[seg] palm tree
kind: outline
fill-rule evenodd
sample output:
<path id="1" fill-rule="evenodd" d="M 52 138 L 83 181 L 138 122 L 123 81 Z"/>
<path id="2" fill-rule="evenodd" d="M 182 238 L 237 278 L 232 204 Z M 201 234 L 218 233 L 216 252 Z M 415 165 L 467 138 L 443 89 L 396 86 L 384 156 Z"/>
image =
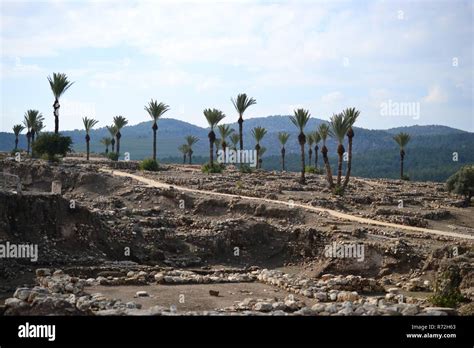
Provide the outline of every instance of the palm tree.
<path id="1" fill-rule="evenodd" d="M 315 146 L 314 148 L 315 154 L 315 169 L 319 168 L 318 167 L 318 153 L 319 147 L 318 145 L 321 140 L 321 136 L 319 132 L 317 131 L 316 130 L 313 134 Z"/>
<path id="2" fill-rule="evenodd" d="M 186 157 L 189 152 L 189 146 L 187 144 L 183 144 L 179 146 L 178 149 L 183 155 L 183 164 L 187 163 L 186 162 Z"/>
<path id="3" fill-rule="evenodd" d="M 337 155 L 338 153 L 338 170 L 336 187 L 341 187 L 342 167 L 343 157 L 345 150 L 343 144 L 344 138 L 349 130 L 350 126 L 349 120 L 343 116 L 342 112 L 341 114 L 337 114 L 332 116 L 330 122 L 330 134 L 336 138 L 338 142 Z"/>
<path id="4" fill-rule="evenodd" d="M 109 132 L 111 136 L 111 151 L 114 152 L 115 152 L 115 138 L 118 131 L 116 126 L 114 125 L 110 125 L 112 126 L 106 126 L 106 127 Z"/>
<path id="5" fill-rule="evenodd" d="M 191 135 L 185 137 L 186 142 L 188 146 L 188 152 L 189 164 L 192 164 L 192 155 L 193 153 L 192 146 L 200 140 L 196 137 Z"/>
<path id="6" fill-rule="evenodd" d="M 400 178 L 404 180 L 404 162 L 405 152 L 404 150 L 411 138 L 409 134 L 402 132 L 401 132 L 396 135 L 392 138 L 398 143 L 400 150 Z"/>
<path id="7" fill-rule="evenodd" d="M 18 147 L 19 138 L 18 140 L 19 134 L 26 128 L 23 125 L 19 124 L 13 126 L 13 130 L 15 137 L 15 146 L 14 151 L 16 151 Z"/>
<path id="8" fill-rule="evenodd" d="M 251 133 L 256 143 L 255 147 L 256 153 L 256 158 L 257 168 L 261 167 L 260 166 L 260 151 L 261 149 L 260 142 L 263 138 L 266 135 L 267 131 L 265 128 L 261 127 L 256 127 L 251 130 Z"/>
<path id="9" fill-rule="evenodd" d="M 285 132 L 279 132 L 278 134 L 278 138 L 281 145 L 282 166 L 282 171 L 285 171 L 285 154 L 286 152 L 285 145 L 287 142 L 289 138 L 289 133 Z"/>
<path id="10" fill-rule="evenodd" d="M 53 105 L 54 110 L 55 124 L 55 134 L 58 134 L 59 130 L 59 107 L 60 109 L 59 99 L 64 93 L 74 82 L 70 82 L 67 77 L 65 73 L 53 73 L 53 77 L 48 76 L 48 80 L 52 91 L 55 98 L 55 101 Z"/>
<path id="11" fill-rule="evenodd" d="M 218 126 L 219 133 L 221 137 L 221 143 L 222 149 L 224 152 L 225 153 L 227 146 L 227 144 L 226 139 L 232 134 L 234 130 L 230 128 L 230 126 L 226 124 L 224 124 Z"/>
<path id="12" fill-rule="evenodd" d="M 86 148 L 87 160 L 89 160 L 90 146 L 90 137 L 89 133 L 92 128 L 98 123 L 98 121 L 94 119 L 90 119 L 86 117 L 83 117 L 83 123 L 86 133 L 85 139 L 86 141 Z"/>
<path id="13" fill-rule="evenodd" d="M 300 182 L 301 184 L 305 184 L 305 162 L 304 149 L 306 141 L 306 137 L 304 133 L 304 128 L 309 120 L 310 119 L 310 115 L 309 111 L 301 108 L 294 111 L 294 116 L 290 116 L 290 120 L 300 131 L 298 138 L 299 143 L 301 148 L 301 164 L 302 166 Z"/>
<path id="14" fill-rule="evenodd" d="M 129 123 L 128 122 L 125 117 L 121 116 L 115 116 L 113 120 L 114 120 L 114 125 L 116 128 L 117 129 L 116 136 L 117 151 L 116 151 L 119 156 L 120 153 L 120 144 L 121 134 L 120 130 L 125 126 Z"/>
<path id="15" fill-rule="evenodd" d="M 239 132 L 240 150 L 243 150 L 243 115 L 247 108 L 252 105 L 256 104 L 256 100 L 253 98 L 249 98 L 244 92 L 243 94 L 239 94 L 235 100 L 232 97 L 231 100 L 235 108 L 239 115 L 238 123 L 239 125 Z"/>
<path id="16" fill-rule="evenodd" d="M 148 105 L 149 106 L 145 106 L 145 109 L 152 118 L 153 119 L 153 123 L 152 127 L 153 131 L 153 160 L 156 160 L 156 135 L 158 127 L 157 124 L 158 119 L 165 113 L 169 110 L 169 106 L 161 102 L 159 103 L 158 104 L 156 100 L 151 99 L 151 100 Z"/>
<path id="17" fill-rule="evenodd" d="M 108 149 L 111 144 L 112 139 L 108 137 L 105 137 L 101 139 L 101 142 L 104 146 L 105 144 L 106 149 L 105 150 L 105 154 L 108 154 L 109 150 Z"/>
<path id="18" fill-rule="evenodd" d="M 235 151 L 237 151 L 237 144 L 239 143 L 240 139 L 240 135 L 236 133 L 233 133 L 230 135 L 230 139 L 232 143 L 232 149 Z M 232 131 L 234 132 L 234 130 Z"/>
<path id="19" fill-rule="evenodd" d="M 328 150 L 326 146 L 326 141 L 330 131 L 329 126 L 325 123 L 319 125 L 318 132 L 319 134 L 323 143 L 322 147 L 321 152 L 323 156 L 323 160 L 325 165 L 327 177 L 327 181 L 331 190 L 334 186 L 332 174 L 331 167 L 329 163 L 328 155 Z"/>
<path id="20" fill-rule="evenodd" d="M 352 127 L 359 116 L 361 112 L 353 108 L 349 108 L 343 111 L 344 117 L 349 124 L 349 128 L 347 133 L 348 143 L 348 159 L 345 179 L 343 185 L 344 189 L 348 185 L 351 172 L 352 156 L 352 144 L 353 138 L 355 134 Z"/>
<path id="21" fill-rule="evenodd" d="M 24 125 L 27 130 L 26 136 L 27 138 L 27 153 L 28 155 L 30 151 L 31 137 L 31 125 L 29 120 L 25 114 L 23 122 Z"/>
<path id="22" fill-rule="evenodd" d="M 210 127 L 210 131 L 208 135 L 210 146 L 210 156 L 209 163 L 211 167 L 213 164 L 213 146 L 216 139 L 216 136 L 214 130 L 215 126 L 224 118 L 225 118 L 225 114 L 221 111 L 214 108 L 215 109 L 205 109 L 203 112 Z"/>
<path id="23" fill-rule="evenodd" d="M 43 123 L 44 119 L 43 115 L 37 110 L 31 110 L 31 109 L 26 111 L 24 118 L 24 123 L 25 125 L 28 129 L 27 137 L 28 139 L 28 143 L 31 144 L 31 149 L 33 146 L 33 144 L 35 140 L 35 135 L 44 128 L 44 127 Z M 33 155 L 33 149 L 32 151 L 32 157 Z M 27 147 L 30 148 L 30 146 Z M 29 132 L 29 137 L 28 135 Z"/>
<path id="24" fill-rule="evenodd" d="M 307 138 L 309 147 L 308 154 L 308 162 L 309 166 L 311 166 L 312 158 L 312 153 L 313 151 L 312 146 L 314 142 L 314 135 L 312 131 L 311 133 L 309 133 Z"/>

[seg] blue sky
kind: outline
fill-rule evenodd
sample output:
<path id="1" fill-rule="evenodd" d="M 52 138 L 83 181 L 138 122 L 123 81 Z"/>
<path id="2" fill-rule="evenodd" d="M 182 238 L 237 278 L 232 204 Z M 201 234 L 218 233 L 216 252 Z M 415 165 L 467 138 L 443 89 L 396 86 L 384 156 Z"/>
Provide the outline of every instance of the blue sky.
<path id="1" fill-rule="evenodd" d="M 143 107 L 152 98 L 168 103 L 172 109 L 165 115 L 202 126 L 206 125 L 202 110 L 209 107 L 219 108 L 227 115 L 226 122 L 233 122 L 238 118 L 229 99 L 242 91 L 257 99 L 257 105 L 250 108 L 247 117 L 288 114 L 296 107 L 308 108 L 314 117 L 328 119 L 332 114 L 353 106 L 362 111 L 357 126 L 382 129 L 413 124 L 441 124 L 474 132 L 473 77 L 474 2 L 454 0 L 420 1 L 195 1 L 10 1 L 0 0 L 1 11 L 0 36 L 1 69 L 0 82 L 0 131 L 10 131 L 13 125 L 20 122 L 26 109 L 39 109 L 46 118 L 46 129 L 53 130 L 53 97 L 46 78 L 54 72 L 65 72 L 74 83 L 61 99 L 60 130 L 82 128 L 82 116 L 95 117 L 101 127 L 110 124 L 114 115 L 125 115 L 132 125 L 150 119 Z M 419 103 L 420 114 L 382 114 L 381 105 L 389 103 Z"/>

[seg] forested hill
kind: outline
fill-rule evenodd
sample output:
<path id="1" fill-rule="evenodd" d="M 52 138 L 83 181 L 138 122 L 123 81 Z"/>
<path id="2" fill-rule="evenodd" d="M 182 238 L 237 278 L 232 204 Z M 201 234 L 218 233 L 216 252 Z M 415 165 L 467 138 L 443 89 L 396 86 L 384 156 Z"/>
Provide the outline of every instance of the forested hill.
<path id="1" fill-rule="evenodd" d="M 399 174 L 399 149 L 392 136 L 401 131 L 411 134 L 412 138 L 406 149 L 405 168 L 412 180 L 428 180 L 443 181 L 465 163 L 474 163 L 474 133 L 439 125 L 428 126 L 415 126 L 394 128 L 386 130 L 373 130 L 355 127 L 355 135 L 353 143 L 354 161 L 353 174 L 368 177 L 381 177 L 396 178 Z M 297 141 L 298 132 L 287 116 L 269 116 L 267 117 L 246 119 L 244 123 L 244 132 L 245 148 L 253 148 L 255 144 L 250 133 L 252 128 L 258 126 L 265 127 L 268 132 L 261 144 L 268 149 L 264 156 L 264 169 L 279 169 L 280 146 L 277 135 L 282 130 L 291 134 L 287 144 L 288 170 L 299 170 L 299 145 Z M 199 136 L 200 140 L 193 149 L 197 160 L 201 155 L 203 161 L 208 154 L 209 148 L 207 137 L 209 130 L 189 123 L 169 118 L 159 120 L 158 139 L 158 157 L 163 160 L 180 162 L 182 158 L 177 149 L 183 142 L 186 135 Z M 152 121 L 124 127 L 122 131 L 121 152 L 129 152 L 132 159 L 142 159 L 150 156 L 152 151 Z M 104 148 L 100 141 L 101 137 L 110 136 L 105 128 L 99 128 L 91 131 L 91 152 L 104 152 Z M 75 151 L 85 151 L 85 132 L 81 130 L 63 131 L 62 133 L 72 137 Z M 10 133 L 0 133 L 0 151 L 10 151 L 14 145 L 14 135 Z M 306 127 L 306 131 L 313 131 L 324 121 L 313 117 Z M 327 147 L 334 158 L 337 144 L 330 138 Z M 20 148 L 26 148 L 26 136 L 20 135 Z M 458 153 L 458 162 L 453 161 L 453 152 Z M 239 126 L 234 122 L 231 126 L 237 131 Z"/>

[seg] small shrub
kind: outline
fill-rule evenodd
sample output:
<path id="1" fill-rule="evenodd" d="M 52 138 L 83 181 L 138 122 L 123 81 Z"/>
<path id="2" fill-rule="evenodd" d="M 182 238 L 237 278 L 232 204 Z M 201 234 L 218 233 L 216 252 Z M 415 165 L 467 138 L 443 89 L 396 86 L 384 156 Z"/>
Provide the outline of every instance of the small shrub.
<path id="1" fill-rule="evenodd" d="M 157 161 L 153 159 L 146 159 L 142 161 L 139 166 L 141 171 L 142 170 L 153 171 L 157 171 L 159 170 L 159 166 Z"/>
<path id="2" fill-rule="evenodd" d="M 110 160 L 116 161 L 118 160 L 119 154 L 116 152 L 110 152 L 106 155 L 108 157 L 106 158 L 112 159 Z"/>
<path id="3" fill-rule="evenodd" d="M 56 157 L 60 155 L 65 156 L 71 149 L 72 141 L 70 137 L 64 136 L 59 135 L 61 134 L 49 133 L 42 133 L 36 140 L 33 145 L 32 150 L 33 153 L 42 157 L 46 156 L 49 161 L 54 161 L 59 159 Z"/>
<path id="4" fill-rule="evenodd" d="M 223 166 L 214 162 L 211 166 L 209 163 L 205 163 L 201 168 L 201 172 L 209 174 L 210 173 L 221 173 L 223 170 Z"/>
<path id="5" fill-rule="evenodd" d="M 239 167 L 239 171 L 242 173 L 252 173 L 253 170 L 252 169 L 249 165 L 245 164 L 243 164 Z"/>
<path id="6" fill-rule="evenodd" d="M 454 308 L 460 303 L 465 301 L 465 300 L 459 289 L 459 287 L 462 281 L 461 271 L 457 265 L 450 265 L 443 271 L 438 271 L 436 279 L 435 287 L 435 291 L 434 295 L 428 298 L 431 303 L 437 306 L 446 307 L 450 307 Z"/>
<path id="7" fill-rule="evenodd" d="M 343 196 L 344 194 L 344 188 L 342 186 L 338 186 L 336 185 L 333 190 L 333 193 L 336 195 Z"/>
<path id="8" fill-rule="evenodd" d="M 408 175 L 404 174 L 402 178 L 402 180 L 406 181 L 410 181 L 410 179 Z"/>
<path id="9" fill-rule="evenodd" d="M 474 165 L 468 165 L 463 167 L 450 177 L 448 179 L 446 183 L 448 191 L 455 193 L 464 197 L 466 206 L 470 206 L 470 201 L 474 193 Z"/>

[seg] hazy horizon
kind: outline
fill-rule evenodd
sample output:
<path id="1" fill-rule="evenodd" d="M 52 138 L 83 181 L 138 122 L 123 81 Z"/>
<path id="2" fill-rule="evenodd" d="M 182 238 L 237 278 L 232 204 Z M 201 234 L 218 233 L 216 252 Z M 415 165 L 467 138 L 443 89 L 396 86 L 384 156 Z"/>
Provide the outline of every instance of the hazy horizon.
<path id="1" fill-rule="evenodd" d="M 53 97 L 46 77 L 55 72 L 65 72 L 74 84 L 60 100 L 60 130 L 82 129 L 82 116 L 97 118 L 99 128 L 111 124 L 114 115 L 124 115 L 132 125 L 151 120 L 143 109 L 151 98 L 168 103 L 172 109 L 164 115 L 202 127 L 207 126 L 202 110 L 209 107 L 221 109 L 227 116 L 226 124 L 238 120 L 230 98 L 244 92 L 257 99 L 257 105 L 248 108 L 244 118 L 267 117 L 262 115 L 285 115 L 300 107 L 306 108 L 317 118 L 328 120 L 331 115 L 354 106 L 362 112 L 356 126 L 369 129 L 384 129 L 415 125 L 442 125 L 474 133 L 473 78 L 473 24 L 474 4 L 470 1 L 271 1 L 87 1 L 0 1 L 1 13 L 0 51 L 1 55 L 0 97 L 1 101 L 0 131 L 11 132 L 12 125 L 21 123 L 26 109 L 37 109 L 45 116 L 46 132 L 53 129 Z"/>

